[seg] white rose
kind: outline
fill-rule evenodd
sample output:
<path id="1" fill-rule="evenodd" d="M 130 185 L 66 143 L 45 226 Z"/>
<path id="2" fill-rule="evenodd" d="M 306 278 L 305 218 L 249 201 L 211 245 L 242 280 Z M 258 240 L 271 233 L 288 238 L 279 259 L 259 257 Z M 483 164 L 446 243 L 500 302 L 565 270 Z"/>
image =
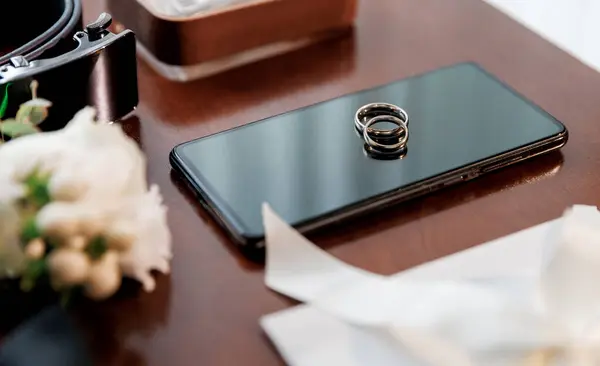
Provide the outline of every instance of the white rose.
<path id="1" fill-rule="evenodd" d="M 169 261 L 171 257 L 171 237 L 167 226 L 165 212 L 157 186 L 149 191 L 146 181 L 146 160 L 138 145 L 124 133 L 119 125 L 94 122 L 95 112 L 92 108 L 85 108 L 77 114 L 65 128 L 59 131 L 23 136 L 0 146 L 0 189 L 4 186 L 11 187 L 11 194 L 0 193 L 0 204 L 9 202 L 22 195 L 22 186 L 14 185 L 36 170 L 50 174 L 49 189 L 54 201 L 45 206 L 38 215 L 38 225 L 61 232 L 55 228 L 67 227 L 69 236 L 74 229 L 77 235 L 91 235 L 95 232 L 109 229 L 111 225 L 123 227 L 128 224 L 132 229 L 131 233 L 136 239 L 121 260 L 123 273 L 140 281 L 146 290 L 151 291 L 155 285 L 150 273 L 154 268 L 166 273 L 169 269 Z M 0 228 L 0 246 L 6 250 L 15 239 L 18 245 L 18 235 L 10 240 L 5 238 L 15 234 L 11 228 Z M 70 220 L 67 225 L 60 220 Z"/>
<path id="2" fill-rule="evenodd" d="M 93 108 L 88 107 L 77 113 L 71 122 L 62 130 L 24 136 L 4 144 L 0 148 L 0 161 L 5 167 L 0 170 L 0 180 L 15 180 L 23 179 L 35 169 L 45 172 L 53 172 L 50 184 L 51 190 L 62 191 L 65 185 L 78 187 L 86 197 L 80 198 L 96 200 L 114 199 L 121 195 L 140 194 L 147 191 L 145 161 L 144 156 L 134 141 L 129 138 L 118 125 L 94 122 L 95 112 Z"/>

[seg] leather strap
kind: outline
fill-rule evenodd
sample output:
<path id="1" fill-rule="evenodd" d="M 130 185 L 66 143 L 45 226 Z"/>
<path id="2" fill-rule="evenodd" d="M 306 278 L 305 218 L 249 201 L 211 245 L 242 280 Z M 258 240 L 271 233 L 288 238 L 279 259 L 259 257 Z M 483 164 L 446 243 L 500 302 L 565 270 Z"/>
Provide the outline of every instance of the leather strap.
<path id="1" fill-rule="evenodd" d="M 12 57 L 23 56 L 30 61 L 50 52 L 62 43 L 71 40 L 76 31 L 81 29 L 82 13 L 81 0 L 46 0 L 28 1 L 23 0 L 19 1 L 10 1 L 3 5 L 3 17 L 18 19 L 18 22 L 10 21 L 10 30 L 2 30 L 5 36 L 1 42 L 7 41 L 9 45 L 0 44 L 0 50 L 12 46 L 16 48 L 0 56 L 0 65 L 7 63 Z M 25 40 L 18 38 L 26 28 L 38 34 L 29 34 L 29 39 Z M 15 29 L 14 24 L 20 24 L 24 29 Z"/>

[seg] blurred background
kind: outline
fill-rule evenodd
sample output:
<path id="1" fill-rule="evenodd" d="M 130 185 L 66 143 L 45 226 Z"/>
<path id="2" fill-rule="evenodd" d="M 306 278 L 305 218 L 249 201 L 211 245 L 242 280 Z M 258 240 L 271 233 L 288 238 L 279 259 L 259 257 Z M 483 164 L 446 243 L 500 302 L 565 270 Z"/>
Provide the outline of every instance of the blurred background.
<path id="1" fill-rule="evenodd" d="M 600 70 L 600 47 L 598 47 L 598 37 L 600 33 L 600 24 L 598 20 L 600 16 L 600 1 L 594 0 L 484 0 L 489 3 L 569 53 L 596 70 Z"/>

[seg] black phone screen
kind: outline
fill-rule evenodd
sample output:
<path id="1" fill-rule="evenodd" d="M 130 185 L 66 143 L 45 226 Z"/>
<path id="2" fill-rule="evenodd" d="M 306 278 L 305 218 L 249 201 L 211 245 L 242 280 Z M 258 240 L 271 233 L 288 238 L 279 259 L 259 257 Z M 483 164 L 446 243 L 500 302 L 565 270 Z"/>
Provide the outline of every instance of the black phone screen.
<path id="1" fill-rule="evenodd" d="M 244 237 L 260 237 L 263 233 L 261 206 L 266 201 L 289 223 L 296 225 L 311 221 L 385 193 L 396 190 L 486 159 L 564 133 L 565 127 L 550 115 L 526 100 L 474 64 L 466 63 L 445 68 L 411 78 L 325 102 L 186 143 L 174 148 L 174 155 L 186 174 L 225 220 L 233 223 Z M 362 140 L 356 132 L 353 123 L 355 111 L 365 104 L 375 102 L 392 103 L 405 109 L 410 117 L 408 149 L 404 159 L 378 160 L 365 154 Z"/>

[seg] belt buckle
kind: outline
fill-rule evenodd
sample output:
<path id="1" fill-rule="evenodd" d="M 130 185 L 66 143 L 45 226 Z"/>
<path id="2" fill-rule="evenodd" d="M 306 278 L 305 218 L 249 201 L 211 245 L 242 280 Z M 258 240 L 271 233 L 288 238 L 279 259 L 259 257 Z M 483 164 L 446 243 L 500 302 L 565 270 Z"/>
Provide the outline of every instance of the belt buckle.
<path id="1" fill-rule="evenodd" d="M 52 102 L 53 106 L 47 120 L 40 126 L 44 130 L 54 130 L 62 128 L 73 116 L 78 111 L 88 105 L 96 107 L 98 118 L 104 121 L 113 121 L 121 119 L 135 109 L 139 102 L 137 80 L 136 46 L 135 35 L 131 30 L 125 30 L 115 35 L 108 29 L 113 19 L 109 14 L 103 12 L 96 21 L 87 25 L 84 30 L 76 33 L 73 38 L 76 44 L 74 49 L 53 58 L 28 60 L 23 56 L 12 57 L 8 65 L 0 66 L 0 90 L 8 93 L 9 106 L 6 113 L 16 113 L 18 106 L 31 98 L 30 85 L 34 79 L 39 83 L 38 96 Z"/>

